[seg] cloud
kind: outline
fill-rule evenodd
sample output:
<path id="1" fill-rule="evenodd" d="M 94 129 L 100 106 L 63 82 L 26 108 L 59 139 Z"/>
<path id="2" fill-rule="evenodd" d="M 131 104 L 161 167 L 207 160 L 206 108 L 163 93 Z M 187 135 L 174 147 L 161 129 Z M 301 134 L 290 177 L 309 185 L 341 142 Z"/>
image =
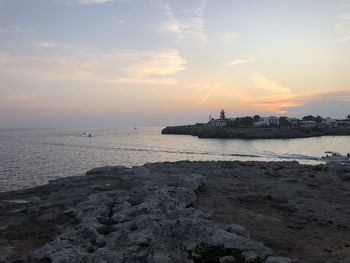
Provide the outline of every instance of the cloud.
<path id="1" fill-rule="evenodd" d="M 35 45 L 39 47 L 46 48 L 53 48 L 64 47 L 68 47 L 68 46 L 61 44 L 53 42 L 48 42 L 44 41 L 46 42 L 34 42 L 34 46 Z"/>
<path id="2" fill-rule="evenodd" d="M 340 17 L 340 18 L 348 22 L 350 22 L 350 14 L 343 14 L 338 16 Z"/>
<path id="3" fill-rule="evenodd" d="M 118 52 L 110 53 L 94 53 L 86 51 L 78 52 L 69 52 L 65 51 L 46 54 L 45 56 L 35 55 L 22 55 L 11 53 L 0 53 L 0 69 L 5 73 L 25 77 L 33 81 L 72 80 L 87 81 L 97 83 L 104 85 L 129 84 L 162 85 L 177 85 L 178 81 L 174 77 L 178 72 L 185 69 L 186 61 L 179 54 L 177 50 L 156 51 L 150 50 L 122 50 Z M 54 46 L 45 44 L 43 48 Z"/>
<path id="4" fill-rule="evenodd" d="M 255 74 L 253 77 L 253 81 L 257 89 L 255 95 L 253 99 L 248 99 L 247 103 L 256 107 L 261 108 L 265 111 L 280 114 L 285 113 L 287 108 L 295 107 L 303 105 L 303 102 L 300 98 L 301 95 L 295 93 L 289 88 L 284 85 L 271 80 L 261 75 Z M 310 97 L 310 95 L 303 94 L 304 98 Z"/>
<path id="5" fill-rule="evenodd" d="M 21 26 L 17 25 L 11 25 L 7 26 L 0 26 L 0 33 L 19 33 L 23 32 L 23 28 Z"/>
<path id="6" fill-rule="evenodd" d="M 219 88 L 223 87 L 223 83 L 220 83 L 216 84 L 207 88 L 205 91 L 205 93 L 202 97 L 199 102 L 199 104 L 203 104 L 207 102 L 207 101 Z"/>
<path id="7" fill-rule="evenodd" d="M 236 66 L 242 64 L 248 63 L 250 62 L 254 62 L 257 60 L 254 58 L 250 58 L 252 59 L 239 59 L 228 62 L 228 66 Z"/>
<path id="8" fill-rule="evenodd" d="M 275 82 L 263 76 L 256 74 L 253 76 L 253 80 L 258 88 L 264 91 L 271 93 L 275 95 L 289 95 L 292 93 L 290 89 L 289 88 L 284 86 L 281 84 Z"/>
<path id="9" fill-rule="evenodd" d="M 241 34 L 240 34 L 236 32 L 220 31 L 215 33 L 216 38 L 219 38 L 223 40 L 233 40 L 240 39 L 242 37 Z"/>
<path id="10" fill-rule="evenodd" d="M 180 71 L 185 69 L 185 65 L 186 63 L 185 59 L 180 56 L 177 50 L 169 50 L 171 51 L 159 52 L 148 52 L 148 54 L 139 57 L 140 62 L 126 69 L 127 72 L 136 75 L 148 76 L 149 75 L 173 75 Z"/>
<path id="11" fill-rule="evenodd" d="M 174 79 L 166 78 L 144 78 L 136 77 L 132 77 L 130 78 L 119 78 L 108 80 L 111 82 L 109 83 L 120 84 L 138 84 L 157 85 L 171 86 L 179 84 L 178 83 L 178 81 Z"/>
<path id="12" fill-rule="evenodd" d="M 166 20 L 155 26 L 154 30 L 158 32 L 172 33 L 176 34 L 179 41 L 188 40 L 194 40 L 201 43 L 207 43 L 207 37 L 204 30 L 205 21 L 203 17 L 203 13 L 206 7 L 206 1 L 202 0 L 199 6 L 185 13 L 185 16 L 175 16 L 175 15 L 169 2 L 165 1 L 161 2 L 161 6 L 163 14 L 167 17 Z"/>
<path id="13" fill-rule="evenodd" d="M 337 42 L 341 43 L 345 43 L 349 41 L 350 39 L 350 14 L 342 14 L 338 16 L 339 20 L 339 23 L 335 24 L 333 28 L 334 31 L 342 35 L 341 37 L 338 37 Z"/>
<path id="14" fill-rule="evenodd" d="M 52 42 L 40 42 L 35 44 L 37 44 L 37 46 L 46 48 L 50 48 L 57 47 L 57 44 Z"/>
<path id="15" fill-rule="evenodd" d="M 302 104 L 297 107 L 286 107 L 285 110 L 295 115 L 301 116 L 310 114 L 319 115 L 326 117 L 330 116 L 336 118 L 340 118 L 345 117 L 345 114 L 349 114 L 350 94 L 350 90 L 341 90 L 339 91 L 325 91 L 317 93 L 311 94 L 309 96 L 299 95 L 296 99 L 302 101 Z M 343 117 L 340 114 L 339 116 L 340 112 L 345 113 Z"/>
<path id="16" fill-rule="evenodd" d="M 83 5 L 99 4 L 103 4 L 108 2 L 112 2 L 115 0 L 79 0 L 79 3 Z"/>
<path id="17" fill-rule="evenodd" d="M 296 109 L 302 108 L 306 109 L 313 104 L 318 104 L 319 110 L 322 110 L 322 102 L 324 107 L 326 107 L 337 102 L 342 103 L 350 103 L 350 91 L 342 91 L 326 90 L 315 92 L 296 92 L 284 85 L 271 80 L 263 76 L 257 74 L 252 77 L 256 87 L 254 98 L 247 99 L 245 103 L 262 110 L 263 111 L 278 114 L 283 114 L 292 112 L 296 113 L 301 111 Z M 304 111 L 305 114 L 310 113 Z"/>
<path id="18" fill-rule="evenodd" d="M 8 96 L 4 96 L 0 97 L 0 101 L 3 102 L 19 102 L 31 100 L 35 99 L 39 97 L 37 94 L 18 94 L 16 95 Z"/>

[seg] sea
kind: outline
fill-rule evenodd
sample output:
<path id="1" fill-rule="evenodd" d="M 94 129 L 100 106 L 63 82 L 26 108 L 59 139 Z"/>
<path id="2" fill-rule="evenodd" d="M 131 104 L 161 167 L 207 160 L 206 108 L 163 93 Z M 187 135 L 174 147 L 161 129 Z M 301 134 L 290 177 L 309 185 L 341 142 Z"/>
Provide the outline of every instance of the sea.
<path id="1" fill-rule="evenodd" d="M 344 154 L 350 152 L 350 136 L 327 136 L 310 138 L 292 139 L 247 140 L 237 139 L 202 139 L 187 135 L 161 135 L 161 127 L 139 127 L 137 128 L 59 129 L 45 129 L 36 130 L 22 129 L 0 130 L 0 192 L 22 189 L 45 184 L 52 180 L 64 177 L 82 175 L 91 168 L 110 165 L 123 165 L 128 167 L 142 165 L 146 163 L 183 160 L 198 161 L 216 160 L 265 161 L 296 161 L 306 164 L 317 164 L 322 162 L 321 157 L 325 151 L 335 151 Z M 93 135 L 88 138 L 84 133 Z"/>

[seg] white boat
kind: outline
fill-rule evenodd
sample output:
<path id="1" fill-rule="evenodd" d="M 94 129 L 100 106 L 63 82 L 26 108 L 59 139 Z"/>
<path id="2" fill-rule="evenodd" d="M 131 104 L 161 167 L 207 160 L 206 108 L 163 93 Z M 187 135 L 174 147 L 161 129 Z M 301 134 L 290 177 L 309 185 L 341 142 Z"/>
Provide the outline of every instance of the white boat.
<path id="1" fill-rule="evenodd" d="M 349 154 L 346 156 L 343 155 L 337 152 L 327 151 L 326 151 L 324 156 L 322 156 L 322 158 L 325 162 L 330 163 L 336 164 L 349 165 L 350 163 Z"/>
<path id="2" fill-rule="evenodd" d="M 90 133 L 85 133 L 85 132 L 81 135 L 84 137 L 91 137 L 94 136 Z"/>

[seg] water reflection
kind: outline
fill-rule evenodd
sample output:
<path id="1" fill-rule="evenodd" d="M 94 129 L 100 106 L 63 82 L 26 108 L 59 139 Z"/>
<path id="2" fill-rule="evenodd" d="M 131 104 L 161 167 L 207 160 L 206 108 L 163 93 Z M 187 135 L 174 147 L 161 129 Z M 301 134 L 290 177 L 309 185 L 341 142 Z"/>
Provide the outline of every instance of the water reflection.
<path id="1" fill-rule="evenodd" d="M 51 180 L 56 178 L 81 174 L 87 170 L 97 166 L 110 165 L 124 165 L 128 166 L 139 165 L 149 162 L 155 162 L 185 160 L 256 160 L 265 161 L 288 160 L 297 160 L 303 163 L 318 163 L 323 152 L 329 150 L 344 153 L 349 152 L 350 136 L 330 136 L 301 139 L 257 140 L 225 139 L 200 139 L 192 136 L 170 135 L 161 135 L 159 128 L 118 129 L 62 130 L 0 130 L 0 191 L 10 190 L 44 184 Z M 84 132 L 94 134 L 91 138 L 82 136 Z"/>

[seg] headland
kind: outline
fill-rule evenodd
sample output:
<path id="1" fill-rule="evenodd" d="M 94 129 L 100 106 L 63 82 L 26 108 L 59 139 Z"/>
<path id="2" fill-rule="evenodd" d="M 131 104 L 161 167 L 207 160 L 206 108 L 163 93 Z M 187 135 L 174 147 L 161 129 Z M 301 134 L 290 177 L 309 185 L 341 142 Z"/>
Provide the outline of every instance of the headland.
<path id="1" fill-rule="evenodd" d="M 200 124 L 193 125 L 169 126 L 163 129 L 161 133 L 164 134 L 189 135 L 196 136 L 200 138 L 212 138 L 235 139 L 278 139 L 301 138 L 317 137 L 322 136 L 327 136 L 350 135 L 350 127 L 318 128 L 308 129 L 310 128 L 294 127 L 272 127 L 262 128 L 240 127 L 219 127 Z"/>
<path id="2" fill-rule="evenodd" d="M 260 117 L 259 115 L 233 118 L 227 118 L 224 110 L 221 110 L 220 114 L 220 118 L 216 119 L 209 116 L 209 123 L 198 123 L 194 125 L 170 126 L 163 129 L 161 133 L 164 134 L 173 134 L 197 136 L 200 138 L 223 138 L 254 139 L 276 139 L 299 138 L 304 138 L 331 135 L 350 135 L 350 114 L 344 119 L 333 119 L 329 117 L 325 118 L 318 116 L 309 115 L 305 116 L 301 119 L 283 116 L 279 117 L 274 116 L 264 117 Z"/>

